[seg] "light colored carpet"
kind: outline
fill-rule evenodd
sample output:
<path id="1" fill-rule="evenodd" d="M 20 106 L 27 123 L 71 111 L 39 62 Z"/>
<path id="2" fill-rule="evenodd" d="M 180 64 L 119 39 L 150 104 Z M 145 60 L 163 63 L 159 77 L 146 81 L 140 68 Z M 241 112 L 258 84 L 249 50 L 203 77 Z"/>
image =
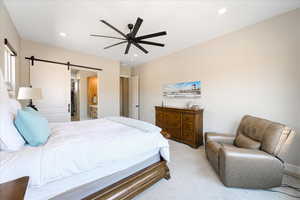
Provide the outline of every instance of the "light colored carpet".
<path id="1" fill-rule="evenodd" d="M 261 190 L 253 190 L 232 188 L 228 188 L 223 185 L 209 164 L 206 158 L 203 147 L 195 150 L 190 147 L 189 146 L 172 141 L 170 141 L 171 162 L 168 164 L 171 174 L 171 179 L 168 181 L 164 179 L 159 182 L 136 197 L 134 200 L 209 200 L 269 200 L 277 200 L 296 199 L 283 194 Z M 293 190 L 284 190 L 295 195 L 298 194 Z M 288 179 L 287 181 L 295 183 L 296 184 L 295 180 Z M 299 191 L 298 196 L 300 195 Z"/>

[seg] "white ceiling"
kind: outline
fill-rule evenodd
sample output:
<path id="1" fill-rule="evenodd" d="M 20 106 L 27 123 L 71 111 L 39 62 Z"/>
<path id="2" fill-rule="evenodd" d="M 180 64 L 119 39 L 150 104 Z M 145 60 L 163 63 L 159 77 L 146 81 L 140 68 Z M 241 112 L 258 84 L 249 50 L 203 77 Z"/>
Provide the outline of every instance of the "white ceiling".
<path id="1" fill-rule="evenodd" d="M 300 0 L 158 0 L 154 1 L 146 0 L 110 0 L 106 1 L 100 0 L 4 0 L 7 8 L 22 38 L 82 52 L 121 61 L 122 64 L 131 66 L 136 65 L 199 43 L 255 23 L 290 10 L 300 7 Z M 102 47 L 119 42 L 118 40 L 103 38 L 98 38 L 90 37 L 89 34 L 97 34 L 113 36 L 119 36 L 118 34 L 105 25 L 98 21 L 102 18 L 124 32 L 128 32 L 127 24 L 135 22 L 137 17 L 142 17 L 144 21 L 137 35 L 142 35 L 162 31 L 167 31 L 168 35 L 151 39 L 151 41 L 166 43 L 165 48 L 143 45 L 149 52 L 147 55 L 132 46 L 128 55 L 124 55 L 125 48 L 124 44 L 105 50 Z M 227 8 L 227 12 L 223 15 L 218 15 L 218 10 L 225 7 Z M 67 37 L 60 37 L 59 32 L 67 33 Z M 133 54 L 138 54 L 137 58 Z"/>

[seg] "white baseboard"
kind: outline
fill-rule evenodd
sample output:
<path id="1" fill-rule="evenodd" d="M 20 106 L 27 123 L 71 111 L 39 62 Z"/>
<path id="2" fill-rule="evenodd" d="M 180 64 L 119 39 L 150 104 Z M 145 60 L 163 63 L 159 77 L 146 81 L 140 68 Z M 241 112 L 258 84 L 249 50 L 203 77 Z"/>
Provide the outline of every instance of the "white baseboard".
<path id="1" fill-rule="evenodd" d="M 300 178 L 300 166 L 298 166 L 290 164 L 286 163 L 288 164 L 285 164 L 285 173 L 291 176 L 294 176 Z"/>

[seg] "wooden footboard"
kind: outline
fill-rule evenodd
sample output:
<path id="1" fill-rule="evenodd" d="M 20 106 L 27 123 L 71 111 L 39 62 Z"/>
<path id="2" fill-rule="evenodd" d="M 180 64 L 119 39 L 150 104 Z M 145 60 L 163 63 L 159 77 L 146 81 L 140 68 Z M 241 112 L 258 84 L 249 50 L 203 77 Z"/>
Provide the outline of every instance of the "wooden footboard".
<path id="1" fill-rule="evenodd" d="M 166 179 L 170 179 L 170 175 L 168 166 L 166 165 L 166 161 L 162 161 L 155 163 L 148 167 L 139 171 L 128 177 L 95 193 L 83 199 L 86 200 L 127 200 L 131 199 L 140 193 L 160 180 L 164 178 Z"/>

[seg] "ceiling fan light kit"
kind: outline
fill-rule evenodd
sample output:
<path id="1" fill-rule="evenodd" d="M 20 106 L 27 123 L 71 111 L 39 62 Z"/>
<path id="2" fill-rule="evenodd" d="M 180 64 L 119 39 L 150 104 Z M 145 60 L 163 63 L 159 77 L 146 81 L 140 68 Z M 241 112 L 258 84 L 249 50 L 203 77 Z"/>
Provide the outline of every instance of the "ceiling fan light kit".
<path id="1" fill-rule="evenodd" d="M 153 45 L 154 46 L 164 47 L 164 44 L 155 42 L 147 41 L 144 40 L 147 39 L 162 36 L 167 35 L 167 32 L 165 31 L 155 33 L 136 37 L 137 33 L 138 32 L 143 21 L 144 20 L 138 17 L 136 21 L 135 25 L 131 24 L 128 24 L 129 32 L 130 33 L 126 34 L 122 32 L 104 20 L 99 21 L 103 23 L 115 31 L 119 33 L 122 37 L 106 36 L 105 35 L 91 34 L 91 36 L 95 37 L 99 37 L 115 39 L 122 40 L 122 41 L 112 45 L 103 48 L 106 49 L 122 44 L 127 43 L 126 49 L 125 50 L 125 54 L 129 54 L 128 53 L 132 44 L 133 45 L 135 46 L 146 54 L 149 52 L 143 47 L 139 44 Z"/>

